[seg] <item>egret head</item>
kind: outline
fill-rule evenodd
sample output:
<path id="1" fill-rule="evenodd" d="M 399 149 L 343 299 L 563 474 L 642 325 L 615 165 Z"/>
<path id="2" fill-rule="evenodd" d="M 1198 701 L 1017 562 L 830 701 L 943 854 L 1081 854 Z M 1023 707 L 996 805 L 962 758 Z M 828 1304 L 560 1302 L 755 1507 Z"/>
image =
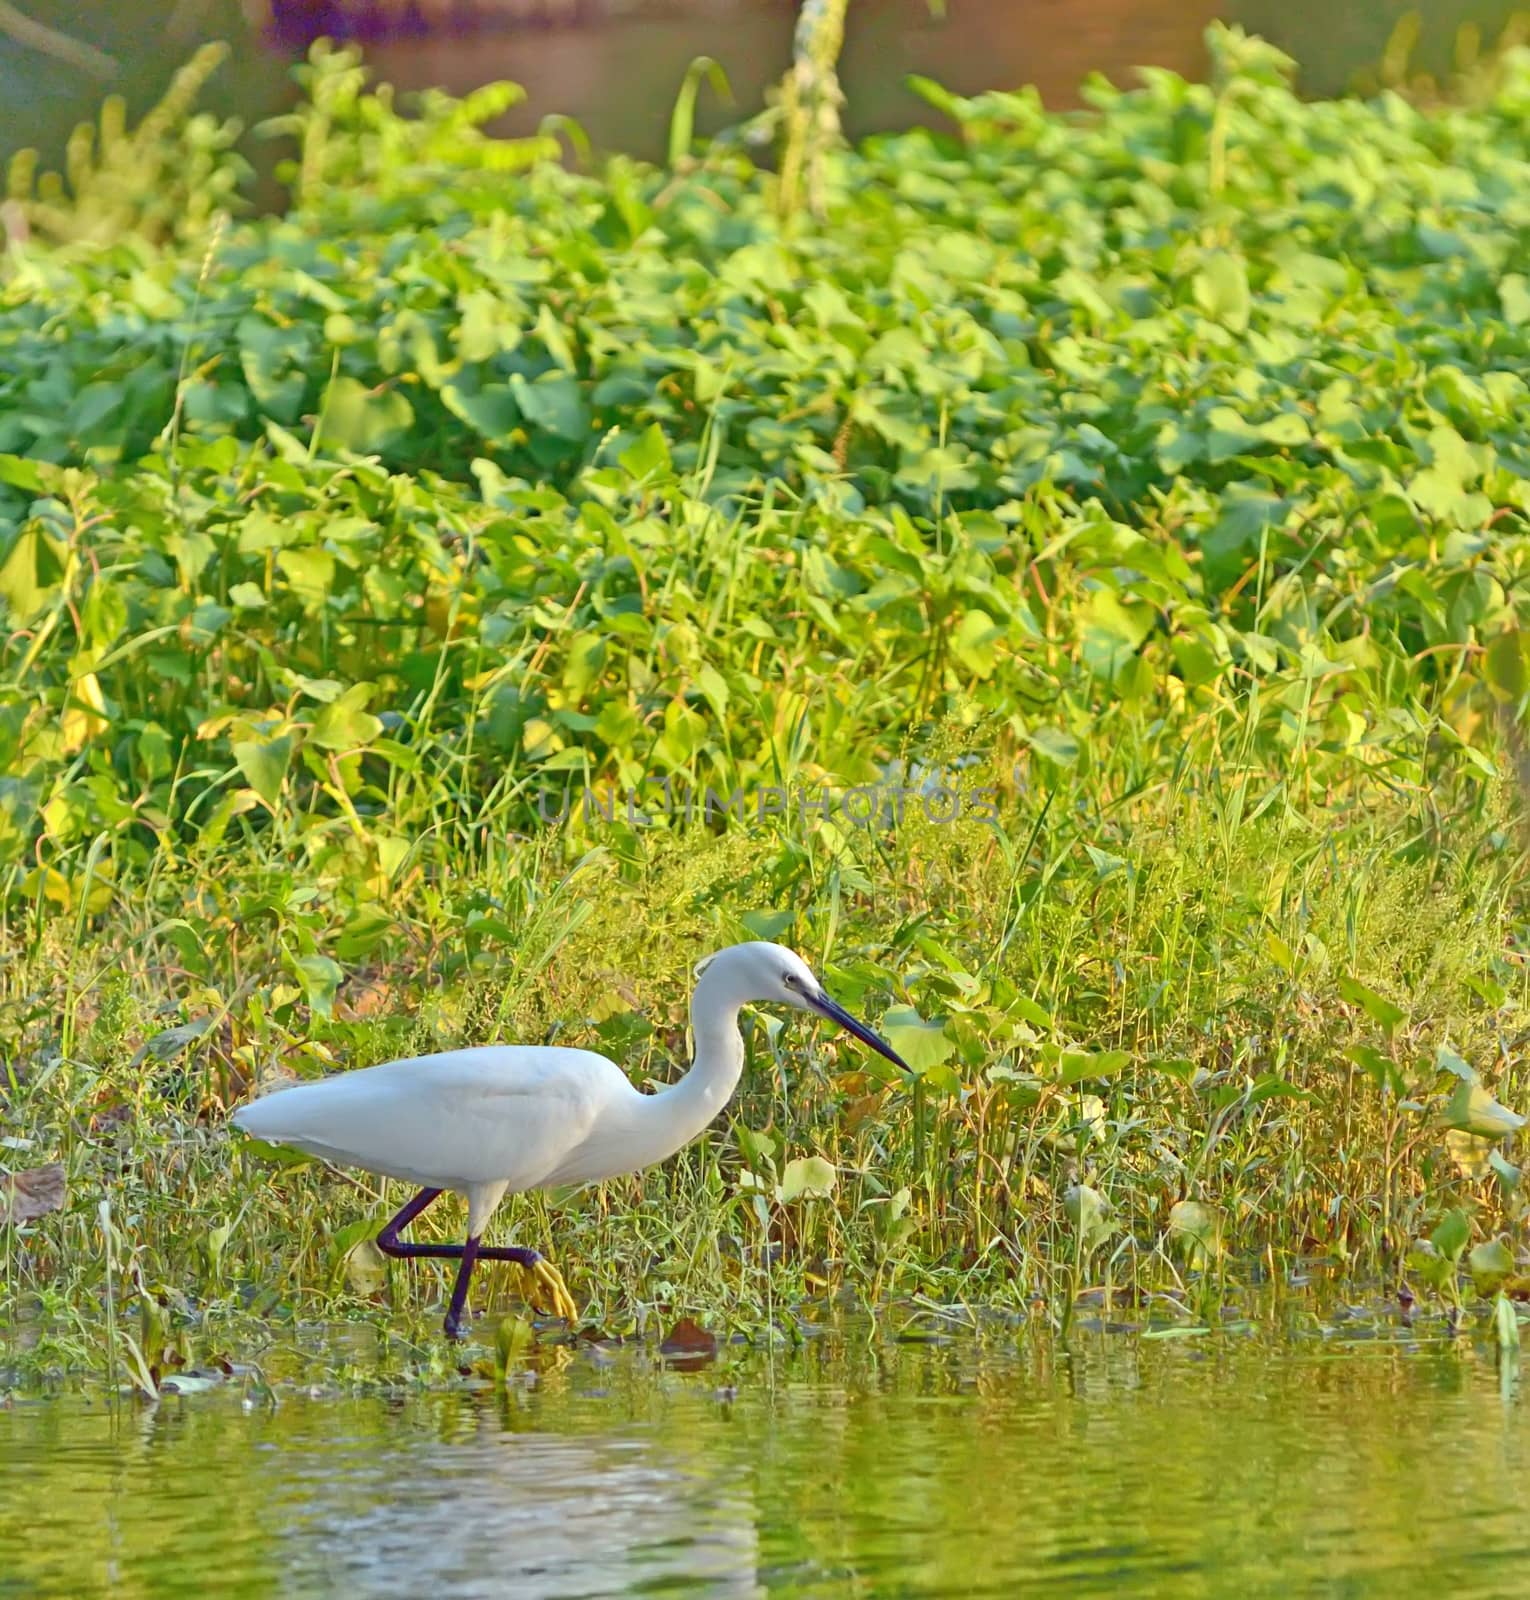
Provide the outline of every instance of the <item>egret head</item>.
<path id="1" fill-rule="evenodd" d="M 814 1013 L 836 1024 L 907 1072 L 911 1070 L 890 1045 L 831 998 L 810 968 L 796 953 L 775 943 L 761 941 L 735 945 L 701 962 L 696 971 L 707 975 L 706 987 L 733 1004 L 778 1003 Z"/>

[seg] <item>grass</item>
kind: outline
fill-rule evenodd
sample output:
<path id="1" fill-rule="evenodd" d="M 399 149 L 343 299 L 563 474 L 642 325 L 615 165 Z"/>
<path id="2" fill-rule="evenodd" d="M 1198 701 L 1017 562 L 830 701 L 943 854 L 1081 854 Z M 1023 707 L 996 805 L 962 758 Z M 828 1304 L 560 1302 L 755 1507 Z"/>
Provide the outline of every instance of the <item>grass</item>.
<path id="1" fill-rule="evenodd" d="M 1521 745 L 1530 293 L 1520 273 L 1530 64 L 1511 51 L 1472 105 L 1299 101 L 1277 52 L 1219 30 L 1213 82 L 1094 90 L 1088 116 L 1049 116 L 1026 94 L 936 100 L 953 124 L 823 156 L 814 218 L 782 215 L 773 181 L 724 142 L 663 172 L 616 158 L 589 174 L 479 131 L 507 90 L 399 116 L 345 57 L 315 55 L 285 216 L 242 222 L 197 206 L 135 210 L 135 172 L 200 172 L 221 204 L 237 178 L 233 138 L 177 106 L 127 152 L 26 198 L 0 276 L 0 1137 L 16 1170 L 63 1164 L 65 1205 L 0 1230 L 8 1366 L 30 1377 L 116 1360 L 129 1373 L 244 1347 L 289 1317 L 379 1316 L 422 1336 L 442 1287 L 429 1269 L 386 1272 L 367 1239 L 400 1196 L 311 1164 L 279 1163 L 226 1135 L 225 1112 L 254 1083 L 492 1038 L 591 1044 L 656 1082 L 678 1071 L 693 961 L 740 936 L 789 941 L 917 1067 L 907 1080 L 841 1043 L 757 1017 L 744 1089 L 714 1133 L 656 1172 L 570 1197 L 517 1199 L 500 1222 L 556 1258 L 595 1327 L 623 1332 L 663 1307 L 758 1331 L 819 1294 L 1000 1304 L 1064 1327 L 1083 1289 L 1214 1302 L 1234 1280 L 1324 1256 L 1355 1283 L 1408 1284 L 1446 1306 L 1515 1281 L 1523 1205 L 1508 1108 L 1527 1103 Z"/>

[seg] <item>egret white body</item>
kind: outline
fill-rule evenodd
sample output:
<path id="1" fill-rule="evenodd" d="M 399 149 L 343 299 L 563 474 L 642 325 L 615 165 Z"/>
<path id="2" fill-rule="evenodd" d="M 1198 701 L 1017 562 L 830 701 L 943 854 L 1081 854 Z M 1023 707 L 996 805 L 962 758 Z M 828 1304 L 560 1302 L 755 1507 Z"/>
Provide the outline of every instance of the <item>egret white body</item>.
<path id="1" fill-rule="evenodd" d="M 422 1191 L 383 1230 L 378 1244 L 391 1255 L 457 1258 L 462 1264 L 446 1321 L 448 1335 L 457 1334 L 473 1265 L 477 1259 L 510 1259 L 532 1272 L 562 1316 L 576 1311 L 559 1275 L 534 1251 L 522 1248 L 484 1249 L 478 1241 L 504 1193 L 599 1180 L 656 1165 L 700 1134 L 723 1109 L 737 1086 L 745 1062 L 738 1012 L 751 1002 L 780 1003 L 814 1012 L 840 1025 L 900 1066 L 905 1065 L 883 1040 L 830 999 L 803 960 L 780 945 L 756 942 L 733 946 L 705 962 L 691 1001 L 694 1061 L 680 1081 L 653 1096 L 640 1093 L 615 1063 L 593 1052 L 563 1047 L 483 1046 L 386 1063 L 268 1094 L 235 1112 L 234 1125 L 262 1140 L 294 1146 L 334 1163 L 419 1185 Z M 464 1246 L 414 1245 L 401 1240 L 399 1232 L 446 1189 L 462 1194 L 468 1203 L 468 1239 Z"/>

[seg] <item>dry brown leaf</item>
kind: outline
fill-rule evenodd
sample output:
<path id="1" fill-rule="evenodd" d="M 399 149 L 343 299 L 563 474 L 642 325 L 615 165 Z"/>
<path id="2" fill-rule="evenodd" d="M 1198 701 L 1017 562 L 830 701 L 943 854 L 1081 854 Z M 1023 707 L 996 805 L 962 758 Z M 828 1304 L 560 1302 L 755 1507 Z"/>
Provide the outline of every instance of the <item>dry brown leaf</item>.
<path id="1" fill-rule="evenodd" d="M 45 1166 L 17 1173 L 0 1176 L 0 1221 L 15 1224 L 25 1223 L 62 1208 L 66 1197 L 65 1169 L 61 1163 L 51 1163 Z"/>
<path id="2" fill-rule="evenodd" d="M 362 1020 L 380 1013 L 393 1002 L 392 990 L 385 982 L 357 979 L 347 986 L 347 993 L 335 1002 L 335 1012 L 344 1020 Z"/>
<path id="3" fill-rule="evenodd" d="M 681 1318 L 672 1328 L 660 1346 L 660 1353 L 678 1370 L 695 1370 L 715 1357 L 718 1345 L 717 1336 L 698 1326 L 691 1318 Z"/>
<path id="4" fill-rule="evenodd" d="M 850 1102 L 844 1113 L 846 1132 L 853 1135 L 866 1122 L 880 1112 L 885 1096 L 884 1091 L 878 1090 L 858 1097 Z"/>

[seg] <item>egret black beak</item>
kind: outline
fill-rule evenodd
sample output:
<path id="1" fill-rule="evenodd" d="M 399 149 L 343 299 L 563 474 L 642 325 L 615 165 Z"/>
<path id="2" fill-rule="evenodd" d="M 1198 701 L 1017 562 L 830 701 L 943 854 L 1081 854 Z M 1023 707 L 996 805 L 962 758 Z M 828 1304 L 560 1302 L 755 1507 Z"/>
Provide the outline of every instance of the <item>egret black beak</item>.
<path id="1" fill-rule="evenodd" d="M 817 994 L 808 996 L 807 1003 L 811 1008 L 908 1073 L 913 1071 L 892 1048 L 872 1030 L 853 1016 L 821 990 Z"/>

